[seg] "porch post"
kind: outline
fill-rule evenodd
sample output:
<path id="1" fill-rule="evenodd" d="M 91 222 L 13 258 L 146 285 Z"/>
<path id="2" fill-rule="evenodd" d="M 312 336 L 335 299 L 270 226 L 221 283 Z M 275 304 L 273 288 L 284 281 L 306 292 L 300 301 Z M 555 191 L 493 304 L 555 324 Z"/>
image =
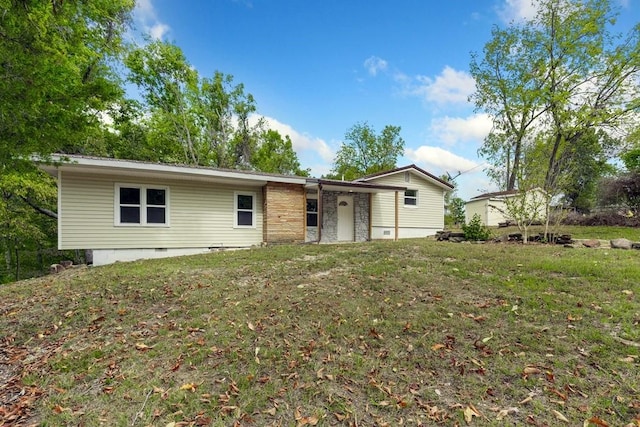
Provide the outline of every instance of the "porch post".
<path id="1" fill-rule="evenodd" d="M 318 211 L 317 218 L 318 223 L 317 226 L 317 240 L 319 244 L 321 242 L 322 232 L 322 224 L 323 218 L 322 214 L 323 210 L 322 199 L 322 184 L 320 183 L 318 184 L 317 197 L 318 197 L 317 206 Z"/>
<path id="2" fill-rule="evenodd" d="M 395 193 L 395 240 L 397 241 L 399 237 L 399 193 L 397 190 Z"/>

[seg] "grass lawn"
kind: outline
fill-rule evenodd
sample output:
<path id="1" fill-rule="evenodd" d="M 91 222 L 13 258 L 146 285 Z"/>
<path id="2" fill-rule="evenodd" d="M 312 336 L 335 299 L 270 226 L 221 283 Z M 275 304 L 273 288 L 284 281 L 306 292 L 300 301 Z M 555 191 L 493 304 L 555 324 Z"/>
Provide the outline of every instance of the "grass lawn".
<path id="1" fill-rule="evenodd" d="M 198 426 L 292 426 L 501 425 L 640 426 L 640 252 L 604 249 L 574 249 L 541 245 L 447 243 L 418 239 L 360 244 L 283 246 L 70 270 L 53 276 L 0 286 L 0 424 L 20 417 L 21 422 L 45 425 Z"/>

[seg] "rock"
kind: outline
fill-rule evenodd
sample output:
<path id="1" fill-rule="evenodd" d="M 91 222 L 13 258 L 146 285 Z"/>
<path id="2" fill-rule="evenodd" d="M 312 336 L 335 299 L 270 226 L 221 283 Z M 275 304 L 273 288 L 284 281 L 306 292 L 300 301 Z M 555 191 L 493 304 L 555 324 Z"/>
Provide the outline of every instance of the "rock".
<path id="1" fill-rule="evenodd" d="M 509 241 L 509 236 L 507 235 L 502 235 L 500 236 L 495 238 L 494 241 L 496 243 L 505 243 Z"/>
<path id="2" fill-rule="evenodd" d="M 584 247 L 591 248 L 596 248 L 600 247 L 600 241 L 595 239 L 588 239 L 590 240 L 583 241 L 582 244 Z"/>
<path id="3" fill-rule="evenodd" d="M 61 272 L 65 270 L 65 268 L 63 265 L 59 264 L 52 264 L 49 269 L 49 273 L 52 274 L 60 273 Z"/>
<path id="4" fill-rule="evenodd" d="M 73 261 L 69 260 L 64 260 L 60 262 L 60 266 L 61 265 L 66 269 L 71 268 L 73 265 Z"/>
<path id="5" fill-rule="evenodd" d="M 625 238 L 617 238 L 619 239 L 614 239 L 610 240 L 610 242 L 611 248 L 618 249 L 631 249 L 632 247 L 632 242 L 629 240 Z"/>
<path id="6" fill-rule="evenodd" d="M 449 240 L 449 239 L 451 232 L 449 231 L 437 231 L 436 233 L 436 237 L 437 241 L 442 241 Z"/>
<path id="7" fill-rule="evenodd" d="M 511 241 L 522 241 L 523 239 L 522 233 L 512 233 L 508 235 L 508 240 Z"/>
<path id="8" fill-rule="evenodd" d="M 555 243 L 560 245 L 571 244 L 573 243 L 573 241 L 571 237 L 571 235 L 565 234 L 556 237 Z"/>

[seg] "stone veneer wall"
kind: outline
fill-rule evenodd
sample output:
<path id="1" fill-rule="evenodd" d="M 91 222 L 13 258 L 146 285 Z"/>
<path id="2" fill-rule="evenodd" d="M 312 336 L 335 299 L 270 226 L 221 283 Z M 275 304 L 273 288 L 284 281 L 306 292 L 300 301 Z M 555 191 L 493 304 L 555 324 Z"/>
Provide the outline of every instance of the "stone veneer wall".
<path id="1" fill-rule="evenodd" d="M 286 243 L 303 242 L 305 238 L 304 224 L 306 215 L 306 209 L 304 195 L 304 189 L 302 185 L 294 184 L 278 183 L 268 182 L 264 188 L 264 222 L 263 226 L 264 240 L 267 243 Z"/>
<path id="2" fill-rule="evenodd" d="M 331 192 L 326 191 L 322 195 L 322 221 L 323 225 L 321 237 L 321 242 L 324 243 L 337 241 L 337 198 L 342 195 L 347 196 L 353 196 L 354 206 L 355 236 L 355 241 L 360 242 L 369 240 L 369 195 L 365 193 Z M 314 230 L 313 237 L 317 239 L 317 230 Z M 307 238 L 311 235 L 310 230 L 307 230 Z"/>

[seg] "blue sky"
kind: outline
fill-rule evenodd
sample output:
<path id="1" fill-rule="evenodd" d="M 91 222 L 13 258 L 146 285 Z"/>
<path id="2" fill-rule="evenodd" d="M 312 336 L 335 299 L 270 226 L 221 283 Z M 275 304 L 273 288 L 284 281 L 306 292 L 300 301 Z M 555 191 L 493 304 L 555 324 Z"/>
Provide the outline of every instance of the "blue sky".
<path id="1" fill-rule="evenodd" d="M 328 172 L 346 131 L 356 123 L 367 121 L 378 133 L 387 125 L 400 126 L 406 153 L 398 161 L 398 167 L 413 163 L 437 175 L 463 173 L 456 180 L 459 196 L 466 199 L 483 192 L 496 189 L 483 172 L 483 161 L 476 153 L 492 124 L 483 112 L 476 112 L 466 98 L 474 91 L 474 82 L 468 72 L 471 52 L 481 52 L 490 35 L 492 26 L 532 16 L 531 0 L 463 0 L 441 1 L 413 0 L 137 0 L 135 18 L 137 30 L 155 38 L 172 42 L 181 47 L 189 61 L 202 76 L 209 77 L 217 70 L 234 76 L 234 83 L 243 83 L 246 91 L 255 97 L 259 114 L 266 119 L 270 127 L 290 136 L 303 168 L 311 168 L 312 175 L 319 176 Z M 614 5 L 621 8 L 620 29 L 625 31 L 640 18 L 639 0 L 613 0 Z"/>

